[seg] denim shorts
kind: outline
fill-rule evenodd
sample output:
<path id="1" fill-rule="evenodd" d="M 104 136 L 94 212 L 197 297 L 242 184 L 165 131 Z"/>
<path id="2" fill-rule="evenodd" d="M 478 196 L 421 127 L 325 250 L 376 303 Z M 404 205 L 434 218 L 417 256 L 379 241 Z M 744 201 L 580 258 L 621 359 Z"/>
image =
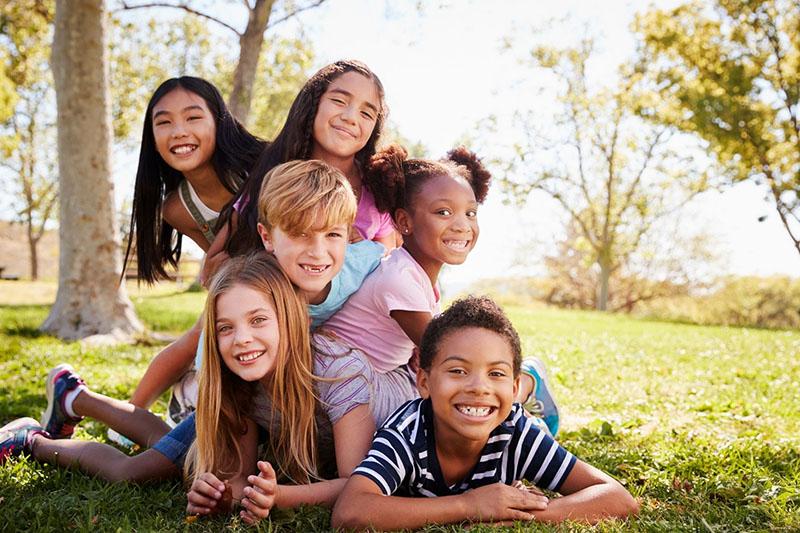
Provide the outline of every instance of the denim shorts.
<path id="1" fill-rule="evenodd" d="M 195 414 L 193 413 L 184 420 L 158 441 L 152 448 L 159 452 L 180 468 L 182 468 L 187 453 L 196 436 L 195 418 Z"/>

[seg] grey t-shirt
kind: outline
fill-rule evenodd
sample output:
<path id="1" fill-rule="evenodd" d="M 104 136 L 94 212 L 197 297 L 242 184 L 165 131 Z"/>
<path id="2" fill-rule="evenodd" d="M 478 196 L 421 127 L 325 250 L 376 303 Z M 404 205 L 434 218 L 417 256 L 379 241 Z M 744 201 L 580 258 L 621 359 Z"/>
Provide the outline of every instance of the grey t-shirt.
<path id="1" fill-rule="evenodd" d="M 333 426 L 345 415 L 360 405 L 369 405 L 371 397 L 372 370 L 363 353 L 345 346 L 338 341 L 324 334 L 315 334 L 312 340 L 312 348 L 314 355 L 314 373 L 316 377 L 315 385 L 318 398 L 316 410 L 318 457 L 318 470 L 321 477 L 329 479 L 337 477 L 335 451 L 333 439 Z M 280 414 L 274 411 L 269 397 L 263 387 L 259 387 L 254 401 L 251 414 L 253 421 L 268 432 L 268 439 L 280 438 Z"/>

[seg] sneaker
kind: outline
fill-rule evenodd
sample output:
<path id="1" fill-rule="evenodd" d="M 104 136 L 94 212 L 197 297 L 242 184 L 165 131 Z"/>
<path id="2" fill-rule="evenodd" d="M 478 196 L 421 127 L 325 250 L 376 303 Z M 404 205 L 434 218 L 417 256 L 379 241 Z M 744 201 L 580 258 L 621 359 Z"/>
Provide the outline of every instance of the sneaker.
<path id="1" fill-rule="evenodd" d="M 33 436 L 40 434 L 49 438 L 49 435 L 35 419 L 28 417 L 16 419 L 0 429 L 0 464 L 3 464 L 7 458 L 21 454 L 22 452 L 31 453 L 32 449 Z"/>
<path id="2" fill-rule="evenodd" d="M 82 416 L 72 416 L 67 413 L 65 402 L 67 394 L 81 387 L 86 388 L 84 381 L 69 364 L 59 364 L 48 373 L 46 384 L 46 393 L 48 401 L 47 409 L 43 414 L 41 425 L 52 437 L 58 439 L 72 437 L 75 425 L 82 420 Z"/>
<path id="3" fill-rule="evenodd" d="M 534 378 L 535 386 L 534 384 L 533 398 L 529 402 L 525 404 L 525 408 L 532 414 L 543 419 L 551 435 L 555 437 L 559 428 L 559 414 L 557 405 L 553 396 L 552 396 L 544 364 L 539 358 L 524 358 L 522 366 L 522 371 Z"/>
<path id="4" fill-rule="evenodd" d="M 195 411 L 198 395 L 197 370 L 191 369 L 184 374 L 172 388 L 171 395 L 168 405 L 166 421 L 169 426 L 174 428 L 192 413 Z"/>

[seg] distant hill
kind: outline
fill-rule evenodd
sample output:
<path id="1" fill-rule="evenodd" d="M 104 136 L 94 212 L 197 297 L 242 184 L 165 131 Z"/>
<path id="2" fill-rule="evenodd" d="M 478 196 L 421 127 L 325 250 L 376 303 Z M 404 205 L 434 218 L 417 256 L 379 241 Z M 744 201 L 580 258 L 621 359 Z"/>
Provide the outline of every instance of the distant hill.
<path id="1" fill-rule="evenodd" d="M 20 223 L 0 220 L 0 267 L 3 267 L 3 277 L 16 276 L 22 279 L 30 279 L 30 263 L 28 243 L 24 226 Z M 45 280 L 50 279 L 57 280 L 58 272 L 58 230 L 50 230 L 46 232 L 38 244 L 39 278 Z"/>

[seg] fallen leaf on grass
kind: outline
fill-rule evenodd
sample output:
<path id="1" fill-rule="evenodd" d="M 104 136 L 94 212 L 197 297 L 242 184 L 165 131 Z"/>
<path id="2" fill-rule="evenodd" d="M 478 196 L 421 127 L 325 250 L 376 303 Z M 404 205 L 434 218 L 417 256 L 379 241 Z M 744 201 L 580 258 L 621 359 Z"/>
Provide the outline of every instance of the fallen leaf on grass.
<path id="1" fill-rule="evenodd" d="M 197 521 L 199 517 L 199 515 L 194 514 L 196 515 L 189 515 L 185 517 L 184 522 L 187 524 L 191 524 Z"/>

